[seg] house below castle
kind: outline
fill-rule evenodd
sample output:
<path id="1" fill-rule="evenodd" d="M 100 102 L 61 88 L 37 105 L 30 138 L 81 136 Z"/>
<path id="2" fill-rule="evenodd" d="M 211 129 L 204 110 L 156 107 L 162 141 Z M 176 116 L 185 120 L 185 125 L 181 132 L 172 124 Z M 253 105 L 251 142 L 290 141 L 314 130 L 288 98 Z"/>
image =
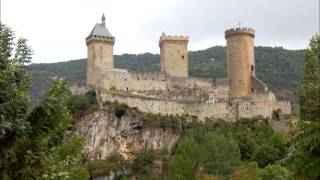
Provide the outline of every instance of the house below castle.
<path id="1" fill-rule="evenodd" d="M 130 71 L 126 69 L 114 69 L 113 46 L 116 40 L 107 29 L 105 25 L 105 18 L 103 15 L 101 24 L 97 23 L 89 35 L 86 39 L 88 50 L 87 75 L 87 86 L 95 89 L 97 93 L 98 101 L 101 107 L 107 101 L 124 103 L 131 107 L 136 107 L 142 111 L 157 114 L 179 115 L 186 114 L 196 116 L 202 121 L 208 118 L 216 119 L 221 118 L 230 121 L 234 121 L 241 117 L 251 118 L 255 117 L 266 118 L 271 118 L 274 110 L 281 110 L 282 114 L 291 114 L 291 106 L 289 101 L 277 101 L 273 92 L 262 82 L 255 76 L 254 41 L 255 31 L 250 28 L 236 28 L 225 31 L 225 37 L 227 41 L 227 52 L 228 78 L 215 80 L 194 78 L 188 76 L 188 36 L 170 36 L 163 33 L 160 37 L 159 43 L 160 51 L 160 72 L 142 72 Z"/>

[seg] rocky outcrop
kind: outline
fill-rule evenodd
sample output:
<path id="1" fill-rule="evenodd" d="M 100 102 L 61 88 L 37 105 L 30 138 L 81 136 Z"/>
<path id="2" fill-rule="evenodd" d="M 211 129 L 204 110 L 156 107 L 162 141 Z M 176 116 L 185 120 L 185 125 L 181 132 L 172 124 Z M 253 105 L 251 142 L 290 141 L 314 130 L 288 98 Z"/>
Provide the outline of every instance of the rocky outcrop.
<path id="1" fill-rule="evenodd" d="M 75 125 L 76 131 L 85 138 L 85 149 L 90 159 L 104 159 L 113 152 L 118 152 L 127 160 L 133 159 L 140 151 L 147 148 L 151 148 L 156 150 L 160 150 L 167 148 L 170 152 L 176 144 L 180 137 L 179 133 L 175 132 L 171 129 L 164 130 L 160 128 L 153 128 L 144 126 L 140 113 L 137 113 L 136 110 L 131 109 L 127 109 L 125 114 L 119 118 L 115 115 L 115 112 L 108 110 L 100 109 L 92 112 L 80 118 Z"/>

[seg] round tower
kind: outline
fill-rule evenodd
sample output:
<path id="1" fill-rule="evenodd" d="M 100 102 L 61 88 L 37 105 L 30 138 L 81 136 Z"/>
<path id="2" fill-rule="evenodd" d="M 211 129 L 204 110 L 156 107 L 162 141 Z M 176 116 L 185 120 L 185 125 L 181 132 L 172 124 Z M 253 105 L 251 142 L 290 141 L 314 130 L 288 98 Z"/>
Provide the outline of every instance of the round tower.
<path id="1" fill-rule="evenodd" d="M 94 87 L 98 81 L 99 77 L 101 77 L 105 72 L 110 70 L 114 68 L 113 50 L 113 46 L 115 42 L 115 39 L 108 30 L 105 25 L 105 17 L 103 14 L 102 18 L 102 22 L 96 24 L 89 35 L 86 39 L 87 51 L 87 84 L 88 86 L 92 86 Z"/>
<path id="2" fill-rule="evenodd" d="M 229 85 L 229 98 L 239 98 L 251 95 L 253 91 L 252 87 L 251 76 L 255 76 L 255 71 L 254 48 L 254 43 L 255 31 L 250 28 L 234 28 L 225 31 L 225 36 L 227 43 L 227 62 L 228 68 L 227 66 Z"/>

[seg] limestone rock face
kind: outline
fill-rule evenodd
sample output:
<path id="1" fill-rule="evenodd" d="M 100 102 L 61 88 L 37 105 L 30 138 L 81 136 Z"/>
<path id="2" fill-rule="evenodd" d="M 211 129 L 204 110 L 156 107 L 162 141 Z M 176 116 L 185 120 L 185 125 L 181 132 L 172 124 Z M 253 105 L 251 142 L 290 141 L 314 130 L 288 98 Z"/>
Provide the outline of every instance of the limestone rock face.
<path id="1" fill-rule="evenodd" d="M 75 125 L 77 132 L 85 138 L 85 151 L 87 152 L 90 159 L 104 159 L 113 152 L 118 152 L 127 160 L 133 159 L 137 153 L 144 149 L 151 149 L 160 150 L 167 148 L 170 152 L 176 144 L 180 137 L 180 134 L 176 133 L 170 129 L 164 130 L 160 128 L 153 128 L 145 127 L 139 115 L 131 110 L 127 110 L 124 116 L 120 118 L 116 117 L 114 112 L 109 112 L 105 110 L 97 110 L 82 117 Z"/>

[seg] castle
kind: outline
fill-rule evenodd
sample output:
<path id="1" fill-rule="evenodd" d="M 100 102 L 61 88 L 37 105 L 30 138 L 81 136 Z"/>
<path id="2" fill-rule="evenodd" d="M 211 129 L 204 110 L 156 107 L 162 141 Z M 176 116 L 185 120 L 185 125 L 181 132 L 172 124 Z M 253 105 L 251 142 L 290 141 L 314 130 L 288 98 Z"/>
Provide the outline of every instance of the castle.
<path id="1" fill-rule="evenodd" d="M 255 31 L 250 28 L 238 28 L 230 29 L 225 31 L 225 36 L 227 43 L 227 54 L 228 78 L 214 80 L 188 77 L 188 36 L 171 36 L 164 33 L 160 36 L 159 44 L 160 50 L 160 72 L 138 72 L 114 68 L 113 47 L 116 38 L 106 29 L 105 18 L 103 15 L 102 22 L 96 24 L 86 40 L 88 52 L 87 73 L 87 86 L 96 89 L 98 101 L 101 107 L 107 101 L 124 103 L 131 107 L 136 107 L 140 110 L 145 112 L 157 114 L 179 115 L 186 114 L 198 117 L 200 121 L 204 121 L 208 118 L 215 119 L 221 118 L 230 121 L 235 121 L 241 117 L 248 118 L 258 117 L 263 118 L 271 118 L 274 111 L 277 110 L 285 114 L 291 114 L 291 106 L 289 101 L 277 101 L 273 92 L 262 82 L 256 78 L 255 73 L 254 44 Z"/>

